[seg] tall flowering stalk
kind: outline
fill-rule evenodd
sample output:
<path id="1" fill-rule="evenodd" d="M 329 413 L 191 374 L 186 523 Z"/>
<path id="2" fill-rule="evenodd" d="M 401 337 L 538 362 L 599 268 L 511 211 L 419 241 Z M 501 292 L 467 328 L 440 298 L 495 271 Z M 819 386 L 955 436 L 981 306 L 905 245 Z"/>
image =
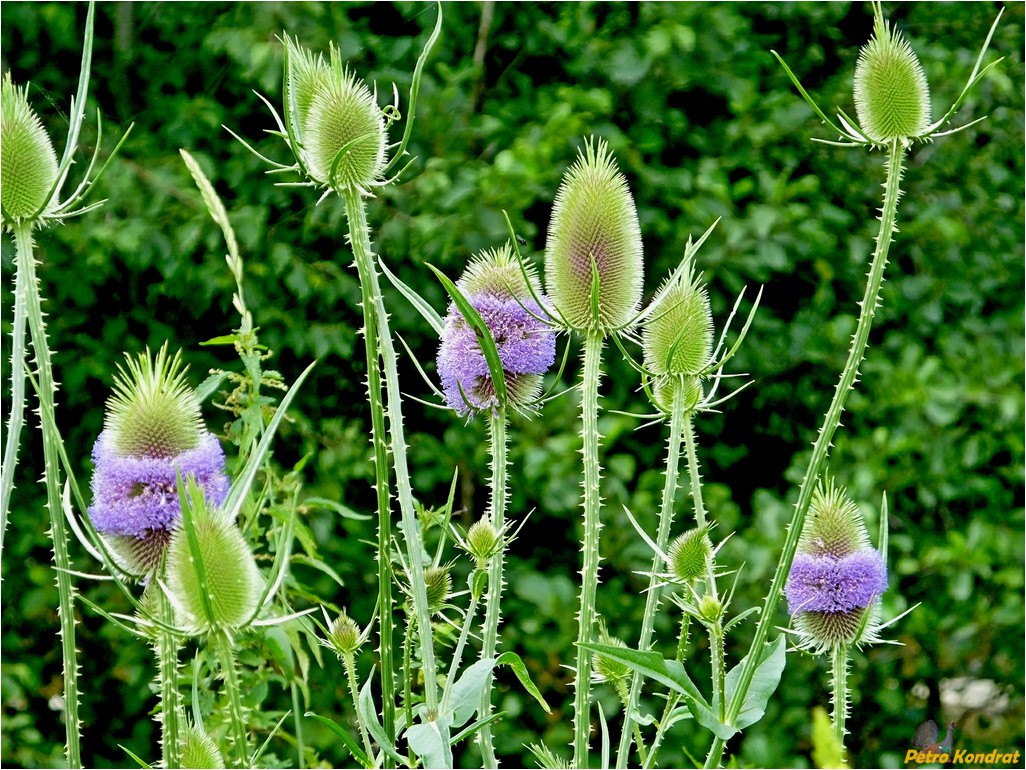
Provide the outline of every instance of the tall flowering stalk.
<path id="1" fill-rule="evenodd" d="M 969 91 L 997 61 L 981 68 L 982 60 L 1000 16 L 995 21 L 964 89 L 949 109 L 937 120 L 930 123 L 930 102 L 928 86 L 917 57 L 905 39 L 884 20 L 880 3 L 874 3 L 874 35 L 860 52 L 855 74 L 854 99 L 859 123 L 839 111 L 837 124 L 826 116 L 779 57 L 780 62 L 804 98 L 819 116 L 841 139 L 826 144 L 875 148 L 885 151 L 885 181 L 879 228 L 856 328 L 847 359 L 816 440 L 810 460 L 799 489 L 799 495 L 772 583 L 762 608 L 750 654 L 746 658 L 725 715 L 726 725 L 734 724 L 743 707 L 763 649 L 776 618 L 775 613 L 784 590 L 833 437 L 840 423 L 846 400 L 857 379 L 878 303 L 896 220 L 905 155 L 914 142 L 925 142 L 963 129 L 977 121 L 943 132 Z M 719 765 L 726 739 L 715 737 L 705 763 L 707 767 Z"/>
<path id="2" fill-rule="evenodd" d="M 361 286 L 366 360 L 378 507 L 378 541 L 377 546 L 383 727 L 388 742 L 395 741 L 395 681 L 393 655 L 390 486 L 387 436 L 391 438 L 392 464 L 394 469 L 423 668 L 427 720 L 434 720 L 438 710 L 436 667 L 422 559 L 423 545 L 409 476 L 396 355 L 379 284 L 378 271 L 364 205 L 373 188 L 395 181 L 384 176 L 403 156 L 412 129 L 416 99 L 423 67 L 429 52 L 440 33 L 442 17 L 440 6 L 437 21 L 415 68 L 404 136 L 390 162 L 387 158 L 389 126 L 400 117 L 396 105 L 381 110 L 368 86 L 341 62 L 339 52 L 333 46 L 327 62 L 285 37 L 284 122 L 268 101 L 279 129 L 277 134 L 287 142 L 296 162 L 286 166 L 257 155 L 274 167 L 273 172 L 294 171 L 304 177 L 302 183 L 342 197 L 348 226 L 348 236 Z M 388 432 L 384 429 L 387 392 Z M 386 751 L 386 764 L 393 761 Z"/>
<path id="3" fill-rule="evenodd" d="M 641 299 L 643 276 L 642 243 L 635 205 L 627 185 L 604 141 L 588 140 L 576 163 L 567 172 L 555 197 L 545 250 L 546 286 L 556 324 L 584 336 L 581 396 L 583 479 L 582 509 L 584 522 L 578 640 L 579 646 L 594 642 L 601 520 L 598 402 L 602 350 L 606 337 L 623 332 L 635 322 Z M 588 767 L 590 717 L 591 652 L 578 646 L 574 686 L 574 767 Z"/>
<path id="4" fill-rule="evenodd" d="M 438 370 L 447 404 L 460 415 L 486 413 L 489 420 L 489 452 L 491 459 L 490 501 L 486 517 L 474 525 L 468 533 L 466 546 L 480 568 L 487 569 L 487 589 L 481 661 L 496 658 L 503 587 L 507 493 L 507 409 L 529 409 L 540 394 L 542 376 L 555 361 L 555 334 L 543 318 L 541 289 L 533 270 L 522 269 L 508 242 L 503 247 L 474 256 L 457 284 L 462 300 L 471 307 L 492 338 L 500 370 L 494 374 L 477 335 L 478 327 L 471 324 L 453 301 L 446 316 L 438 353 Z M 478 735 L 484 767 L 497 767 L 490 724 L 485 724 Z M 482 720 L 491 715 L 492 679 L 485 679 L 477 712 Z"/>
<path id="5" fill-rule="evenodd" d="M 87 194 L 106 168 L 106 163 L 94 174 L 100 143 L 98 136 L 95 152 L 78 187 L 62 200 L 62 191 L 78 148 L 78 138 L 84 119 L 92 52 L 94 4 L 89 2 L 77 96 L 72 98 L 68 136 L 60 163 L 50 139 L 28 101 L 28 88 L 16 86 L 7 72 L 0 88 L 0 213 L 4 230 L 12 234 L 15 242 L 15 292 L 11 368 L 11 408 L 0 476 L 0 555 L 7 523 L 25 405 L 26 355 L 25 334 L 27 325 L 37 371 L 40 424 L 43 436 L 45 482 L 59 598 L 58 611 L 62 652 L 67 761 L 71 768 L 81 767 L 78 707 L 78 668 L 75 642 L 74 593 L 61 496 L 60 460 L 61 440 L 53 419 L 57 388 L 45 326 L 32 232 L 93 209 L 103 201 L 82 205 Z"/>

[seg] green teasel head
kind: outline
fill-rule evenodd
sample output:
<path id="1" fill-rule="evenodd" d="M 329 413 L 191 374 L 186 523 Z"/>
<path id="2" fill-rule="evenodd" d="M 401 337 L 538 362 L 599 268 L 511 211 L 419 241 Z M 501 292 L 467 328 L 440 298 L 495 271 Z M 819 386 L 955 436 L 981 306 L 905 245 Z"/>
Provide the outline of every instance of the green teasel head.
<path id="1" fill-rule="evenodd" d="M 596 651 L 592 656 L 592 665 L 594 673 L 603 681 L 614 683 L 621 682 L 630 676 L 631 670 L 626 664 Z M 603 624 L 600 628 L 598 644 L 620 648 L 627 650 L 627 646 L 624 641 L 609 634 Z"/>
<path id="2" fill-rule="evenodd" d="M 636 207 L 626 181 L 604 140 L 588 139 L 576 162 L 565 175 L 555 198 L 545 250 L 545 272 L 547 293 L 563 323 L 569 328 L 584 332 L 597 331 L 605 335 L 628 327 L 637 314 L 643 290 L 643 249 Z"/>
<path id="3" fill-rule="evenodd" d="M 374 94 L 365 82 L 343 65 L 339 51 L 332 45 L 328 63 L 286 37 L 288 53 L 286 76 L 286 108 L 301 148 L 302 160 L 311 179 L 340 193 L 350 189 L 365 192 L 381 180 L 385 167 L 388 138 L 385 114 L 376 102 Z"/>
<path id="4" fill-rule="evenodd" d="M 483 566 L 497 553 L 504 547 L 504 541 L 502 535 L 487 517 L 483 517 L 473 524 L 467 532 L 465 540 L 466 551 L 474 558 L 477 565 Z"/>
<path id="5" fill-rule="evenodd" d="M 183 523 L 173 534 L 166 557 L 167 585 L 178 623 L 192 633 L 198 634 L 221 629 L 237 629 L 246 624 L 257 612 L 263 588 L 263 579 L 248 544 L 235 522 L 229 520 L 220 509 L 210 509 L 196 483 L 190 479 L 187 483 L 187 502 L 183 509 Z"/>
<path id="6" fill-rule="evenodd" d="M 426 568 L 424 575 L 428 607 L 431 612 L 436 612 L 444 607 L 446 602 L 452 593 L 453 583 L 451 573 L 451 565 L 439 565 Z"/>
<path id="7" fill-rule="evenodd" d="M 199 727 L 189 724 L 184 730 L 182 736 L 182 746 L 181 767 L 187 770 L 207 768 L 217 770 L 225 768 L 225 763 L 222 755 L 213 739 Z"/>
<path id="8" fill-rule="evenodd" d="M 59 163 L 52 142 L 36 113 L 28 103 L 27 86 L 16 86 L 9 71 L 4 76 L 0 90 L 0 198 L 5 224 L 35 218 L 48 204 L 58 178 Z"/>
<path id="9" fill-rule="evenodd" d="M 684 412 L 694 411 L 704 396 L 704 388 L 699 377 L 675 376 L 666 375 L 655 379 L 652 385 L 652 398 L 656 406 L 664 412 L 668 414 L 672 413 L 674 405 L 677 381 L 681 382 L 681 391 L 684 401 Z"/>
<path id="10" fill-rule="evenodd" d="M 926 133 L 930 124 L 931 108 L 929 88 L 920 62 L 906 39 L 883 19 L 880 3 L 874 3 L 874 33 L 870 40 L 860 51 L 854 75 L 854 101 L 861 128 L 870 139 L 880 142 L 917 137 Z"/>
<path id="11" fill-rule="evenodd" d="M 125 367 L 120 366 L 115 378 L 114 391 L 107 403 L 105 429 L 111 433 L 113 449 L 122 456 L 169 458 L 196 447 L 205 431 L 198 401 L 186 378 L 187 368 L 182 366 L 180 351 L 169 357 L 166 343 L 154 358 L 148 351 L 136 357 L 127 356 Z"/>
<path id="12" fill-rule="evenodd" d="M 536 296 L 542 294 L 541 285 L 534 266 L 528 263 L 522 265 L 515 255 L 509 240 L 500 247 L 483 251 L 472 257 L 458 282 L 459 287 L 466 296 L 478 296 L 483 294 L 504 299 L 515 298 L 525 301 L 533 295 Z"/>
<path id="13" fill-rule="evenodd" d="M 843 488 L 836 486 L 831 478 L 824 483 L 820 483 L 814 493 L 796 551 L 818 557 L 829 556 L 835 559 L 841 559 L 854 553 L 872 548 L 869 536 L 862 513 Z"/>
<path id="14" fill-rule="evenodd" d="M 712 555 L 712 545 L 708 535 L 708 527 L 691 529 L 677 537 L 667 549 L 668 567 L 671 575 L 678 581 L 685 584 L 690 584 L 697 580 L 707 576 L 709 561 Z"/>
<path id="15" fill-rule="evenodd" d="M 358 625 L 347 613 L 344 608 L 331 624 L 328 630 L 327 639 L 332 649 L 340 656 L 351 656 L 358 652 L 362 646 L 363 640 L 361 630 Z"/>
<path id="16" fill-rule="evenodd" d="M 695 276 L 693 259 L 687 265 L 680 277 L 667 279 L 653 299 L 651 314 L 644 323 L 642 331 L 642 342 L 646 369 L 656 377 L 675 376 L 697 377 L 705 372 L 711 363 L 714 344 L 714 331 L 709 296 L 700 276 Z"/>

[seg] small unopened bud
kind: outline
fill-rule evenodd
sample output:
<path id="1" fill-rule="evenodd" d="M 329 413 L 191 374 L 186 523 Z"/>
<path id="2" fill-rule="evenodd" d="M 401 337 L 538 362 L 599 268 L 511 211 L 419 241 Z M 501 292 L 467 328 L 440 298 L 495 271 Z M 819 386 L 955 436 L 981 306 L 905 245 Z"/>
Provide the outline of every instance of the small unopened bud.
<path id="1" fill-rule="evenodd" d="M 635 204 L 626 181 L 604 141 L 589 140 L 577 161 L 566 174 L 555 198 L 548 230 L 545 257 L 546 288 L 550 297 L 570 328 L 581 331 L 598 330 L 604 333 L 626 326 L 637 312 L 641 300 L 643 280 L 642 242 Z M 593 317 L 592 294 L 593 276 L 598 273 L 598 318 Z"/>
<path id="2" fill-rule="evenodd" d="M 50 139 L 39 118 L 28 103 L 27 88 L 14 86 L 9 71 L 4 77 L 0 91 L 0 197 L 5 215 L 17 221 L 34 215 L 44 207 L 57 179 L 58 165 L 56 154 Z"/>
<path id="3" fill-rule="evenodd" d="M 257 611 L 262 585 L 262 579 L 249 546 L 234 522 L 229 521 L 217 511 L 210 511 L 201 503 L 194 508 L 192 520 L 198 549 L 198 554 L 193 554 L 188 535 L 183 527 L 176 530 L 169 547 L 167 559 L 168 585 L 179 623 L 196 633 L 219 629 L 233 629 L 241 626 Z M 206 600 L 196 567 L 196 558 L 201 559 L 206 585 Z M 190 485 L 190 500 L 202 499 L 195 491 L 194 485 Z"/>
<path id="4" fill-rule="evenodd" d="M 212 738 L 196 726 L 188 725 L 183 732 L 182 754 L 181 759 L 182 767 L 188 770 L 213 769 L 225 768 L 224 759 Z"/>
<path id="5" fill-rule="evenodd" d="M 426 591 L 429 610 L 433 612 L 441 609 L 452 592 L 452 579 L 449 566 L 431 566 L 425 572 Z"/>
<path id="6" fill-rule="evenodd" d="M 332 623 L 328 632 L 328 641 L 333 649 L 341 656 L 352 655 L 359 651 L 361 644 L 361 632 L 359 626 L 348 615 L 344 609 Z"/>
<path id="7" fill-rule="evenodd" d="M 854 98 L 857 116 L 863 130 L 871 139 L 881 142 L 918 136 L 924 133 L 929 124 L 931 110 L 929 89 L 921 64 L 906 39 L 886 23 L 877 9 L 873 37 L 860 51 L 854 75 Z"/>
<path id="8" fill-rule="evenodd" d="M 622 662 L 606 656 L 601 653 L 595 652 L 592 660 L 593 670 L 605 681 L 613 683 L 626 679 L 630 674 L 630 668 Z M 601 632 L 598 642 L 604 645 L 627 649 L 627 645 L 620 639 Z"/>
<path id="9" fill-rule="evenodd" d="M 711 595 L 705 594 L 699 601 L 698 608 L 699 616 L 704 620 L 711 623 L 715 623 L 720 620 L 724 609 L 722 602 Z"/>
<path id="10" fill-rule="evenodd" d="M 697 528 L 684 533 L 676 538 L 667 549 L 668 563 L 671 574 L 682 583 L 690 583 L 707 575 L 708 571 L 708 563 L 713 549 L 705 528 Z"/>
<path id="11" fill-rule="evenodd" d="M 502 546 L 502 538 L 489 519 L 482 518 L 471 526 L 467 533 L 466 542 L 468 551 L 478 564 L 485 564 Z"/>

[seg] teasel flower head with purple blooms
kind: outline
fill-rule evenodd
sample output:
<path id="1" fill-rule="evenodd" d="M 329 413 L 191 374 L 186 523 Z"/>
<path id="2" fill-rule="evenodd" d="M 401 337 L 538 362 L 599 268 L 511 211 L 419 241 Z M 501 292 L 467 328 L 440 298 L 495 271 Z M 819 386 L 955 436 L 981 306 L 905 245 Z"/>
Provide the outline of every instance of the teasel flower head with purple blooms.
<path id="1" fill-rule="evenodd" d="M 642 296 L 644 274 L 642 241 L 635 203 L 626 181 L 604 141 L 589 139 L 576 162 L 565 175 L 555 198 L 546 241 L 545 260 L 546 287 L 557 317 L 566 328 L 582 332 L 597 331 L 605 335 L 628 329 L 637 315 Z M 597 284 L 597 297 L 592 297 Z"/>
<path id="2" fill-rule="evenodd" d="M 501 248 L 485 251 L 474 257 L 457 283 L 458 288 L 491 331 L 504 373 L 509 403 L 515 409 L 529 409 L 540 393 L 543 374 L 554 364 L 556 333 L 544 319 L 547 315 L 535 297 L 543 300 L 536 276 L 530 268 L 523 269 L 508 243 Z M 446 316 L 437 357 L 437 367 L 446 404 L 461 415 L 497 409 L 499 404 L 491 374 L 474 329 L 452 303 Z"/>
<path id="3" fill-rule="evenodd" d="M 126 367 L 119 367 L 113 394 L 108 401 L 104 428 L 95 443 L 92 455 L 95 469 L 92 481 L 93 502 L 88 511 L 93 527 L 103 536 L 120 566 L 129 574 L 145 575 L 158 567 L 180 517 L 177 477 L 193 477 L 210 503 L 218 506 L 224 499 L 230 486 L 224 470 L 225 456 L 217 439 L 204 429 L 196 396 L 186 380 L 179 353 L 170 358 L 165 345 L 153 359 L 148 351 L 137 358 L 128 357 Z"/>
<path id="4" fill-rule="evenodd" d="M 815 492 L 785 587 L 785 594 L 800 648 L 821 652 L 838 645 L 871 643 L 879 640 L 879 597 L 887 587 L 887 571 L 883 556 L 871 546 L 861 512 L 843 490 L 828 482 Z"/>

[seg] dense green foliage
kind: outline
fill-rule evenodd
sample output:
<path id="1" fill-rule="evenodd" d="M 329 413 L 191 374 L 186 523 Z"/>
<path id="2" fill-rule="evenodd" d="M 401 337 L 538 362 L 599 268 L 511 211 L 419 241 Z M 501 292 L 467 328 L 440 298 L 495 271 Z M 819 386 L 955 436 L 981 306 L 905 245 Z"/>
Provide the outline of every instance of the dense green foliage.
<path id="1" fill-rule="evenodd" d="M 696 426 L 715 540 L 736 529 L 720 560 L 743 567 L 734 608 L 755 607 L 765 593 L 814 435 L 845 358 L 877 224 L 883 156 L 811 143 L 824 132 L 768 51 L 777 50 L 822 104 L 850 109 L 854 59 L 873 28 L 868 4 L 496 4 L 489 29 L 478 3 L 447 4 L 442 37 L 426 68 L 406 181 L 371 199 L 368 215 L 382 259 L 442 312 L 446 300 L 426 261 L 456 277 L 472 252 L 505 241 L 504 209 L 539 260 L 553 196 L 584 135 L 606 138 L 637 199 L 647 267 L 646 300 L 681 256 L 686 238 L 723 219 L 699 255 L 718 325 L 742 286 L 766 286 L 763 305 L 732 370 L 751 373 L 756 385 Z M 100 3 L 89 108 L 104 114 L 104 144 L 132 121 L 134 132 L 102 182 L 103 209 L 39 235 L 41 274 L 58 381 L 58 421 L 84 481 L 117 361 L 147 346 L 183 347 L 195 384 L 213 367 L 238 368 L 231 348 L 198 345 L 237 326 L 223 245 L 177 152 L 185 147 L 199 159 L 230 210 L 246 263 L 247 300 L 276 369 L 291 383 L 311 359 L 321 359 L 276 440 L 276 461 L 287 469 L 306 456 L 304 494 L 338 501 L 358 512 L 374 511 L 357 282 L 345 240 L 341 200 L 316 201 L 311 189 L 273 186 L 260 163 L 221 127 L 227 125 L 274 159 L 286 156 L 255 90 L 279 101 L 283 30 L 317 51 L 332 41 L 385 100 L 395 80 L 402 95 L 435 11 L 429 4 Z M 957 720 L 956 747 L 1023 749 L 1023 5 L 1008 6 L 991 48 L 1006 60 L 970 95 L 957 122 L 989 114 L 982 125 L 914 150 L 871 347 L 831 457 L 830 470 L 876 523 L 884 491 L 891 513 L 890 591 L 884 598 L 885 618 L 922 603 L 888 633 L 903 646 L 879 646 L 854 655 L 850 748 L 855 766 L 899 766 L 919 722 Z M 540 419 L 511 424 L 510 513 L 518 519 L 534 509 L 509 557 L 502 645 L 521 654 L 554 711 L 548 718 L 508 674 L 501 672 L 496 749 L 513 766 L 534 766 L 522 747 L 539 736 L 558 750 L 569 742 L 580 493 L 576 395 L 548 403 Z M 61 693 L 55 593 L 45 533 L 40 444 L 34 416 L 28 421 L 3 568 L 3 766 L 59 764 L 64 731 L 49 701 Z M 598 608 L 614 635 L 636 639 L 649 553 L 621 512 L 625 503 L 652 532 L 660 492 L 664 429 L 604 412 L 604 523 Z M 145 758 L 157 756 L 151 653 L 82 606 L 80 631 L 85 761 L 100 766 L 131 766 L 119 743 Z M 2 59 L 57 139 L 77 75 L 85 4 L 3 4 Z M 414 489 L 425 506 L 442 504 L 457 467 L 461 518 L 469 525 L 486 504 L 485 426 L 406 402 Z M 997 10 L 994 5 L 921 3 L 886 8 L 921 57 L 938 113 L 957 96 Z M 809 766 L 813 707 L 827 702 L 826 661 L 795 654 L 765 719 L 727 747 L 744 766 Z M 373 524 L 311 507 L 303 518 L 311 545 L 346 583 L 341 590 L 319 571 L 296 565 L 303 586 L 366 621 L 374 606 Z M 605 409 L 648 412 L 634 372 L 610 353 L 601 398 Z M 437 340 L 404 298 L 388 292 L 394 327 L 431 372 Z M 310 692 L 310 709 L 344 720 L 342 670 L 329 654 Z M 683 721 L 664 751 L 666 763 L 685 765 L 708 749 L 706 733 Z M 270 712 L 291 709 L 286 672 L 270 666 L 250 697 Z M 955 703 L 940 691 L 967 678 L 992 682 L 996 691 L 983 702 Z M 328 765 L 343 761 L 330 732 L 308 722 L 306 738 Z M 11 244 L 3 239 L 4 364 L 9 356 Z M 103 583 L 81 584 L 95 603 L 124 612 L 123 599 Z M 730 639 L 727 654 L 736 663 L 753 631 L 750 620 Z M 427 389 L 404 359 L 403 390 L 423 398 Z M 667 652 L 675 646 L 671 611 L 656 626 Z M 215 432 L 228 419 L 208 401 L 204 417 Z M 296 760 L 283 740 L 272 749 L 283 763 Z M 696 682 L 708 656 L 696 638 Z M 599 689 L 607 713 L 614 712 L 615 694 Z M 75 547 L 79 568 L 99 569 Z M 475 767 L 475 747 L 457 760 Z M 679 522 L 691 510 L 682 490 Z"/>

